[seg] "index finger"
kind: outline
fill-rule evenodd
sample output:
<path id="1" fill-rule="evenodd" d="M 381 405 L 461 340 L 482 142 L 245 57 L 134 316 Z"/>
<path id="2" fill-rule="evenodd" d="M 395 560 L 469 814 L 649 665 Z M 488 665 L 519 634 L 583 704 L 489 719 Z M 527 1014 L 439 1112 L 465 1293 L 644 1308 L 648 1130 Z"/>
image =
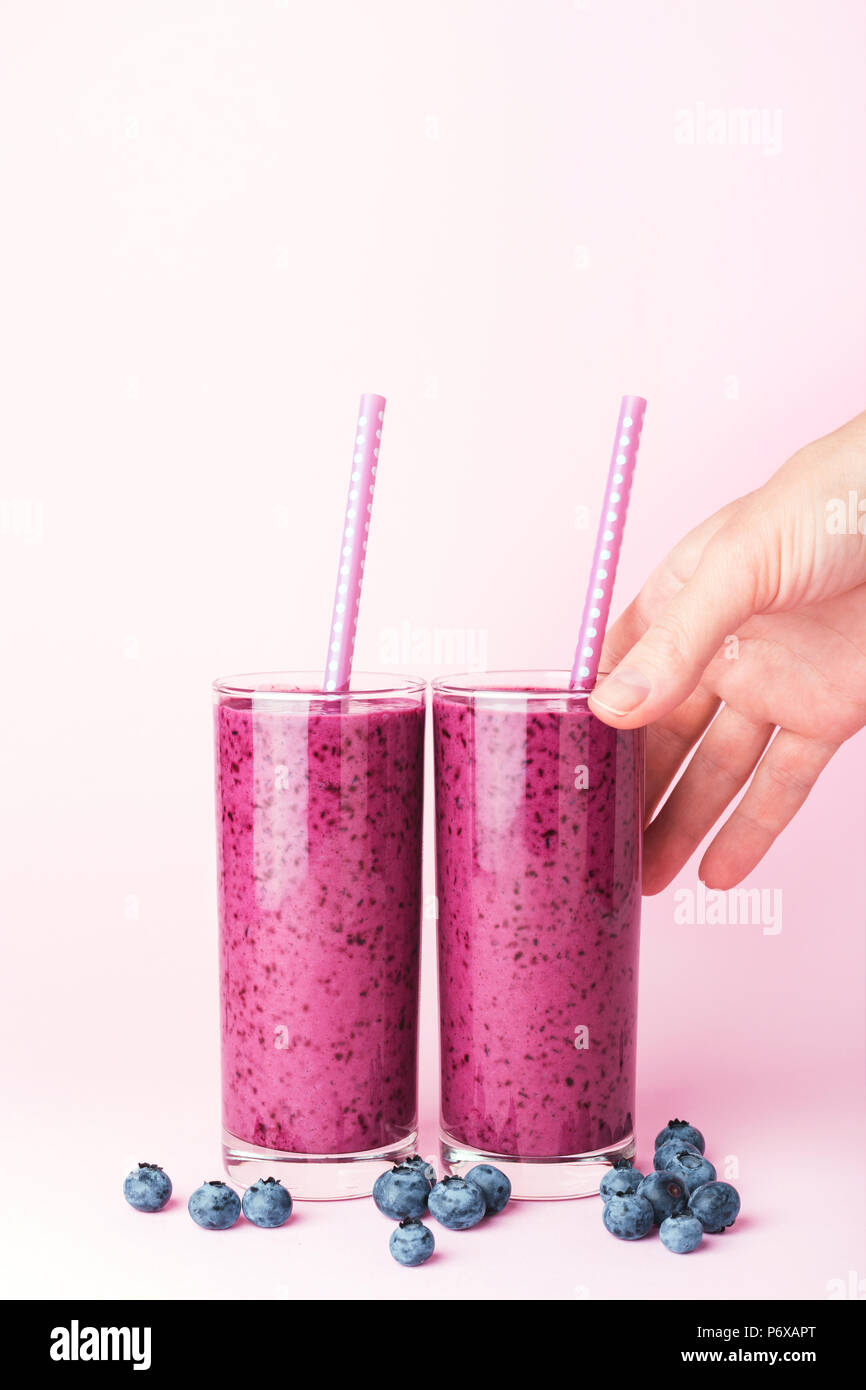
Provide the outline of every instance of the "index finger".
<path id="1" fill-rule="evenodd" d="M 603 648 L 600 670 L 608 672 L 621 663 L 666 606 L 694 573 L 708 540 L 729 521 L 741 504 L 742 499 L 737 499 L 709 517 L 681 539 L 649 577 L 643 588 L 609 630 Z M 674 710 L 648 726 L 645 809 L 646 821 L 650 820 L 682 763 L 711 722 L 722 701 L 700 683 Z"/>

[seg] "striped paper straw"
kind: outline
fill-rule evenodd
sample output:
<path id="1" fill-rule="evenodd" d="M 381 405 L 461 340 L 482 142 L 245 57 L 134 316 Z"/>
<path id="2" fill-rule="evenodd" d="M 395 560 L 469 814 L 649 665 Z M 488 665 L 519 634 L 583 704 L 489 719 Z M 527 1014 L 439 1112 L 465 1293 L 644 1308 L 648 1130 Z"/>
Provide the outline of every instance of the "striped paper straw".
<path id="1" fill-rule="evenodd" d="M 571 687 L 593 688 L 596 683 L 622 541 L 628 504 L 647 402 L 639 396 L 624 396 L 621 401 L 617 428 L 593 558 L 591 575 L 586 597 L 571 677 Z"/>
<path id="2" fill-rule="evenodd" d="M 368 536 L 386 398 L 368 392 L 361 397 L 355 435 L 355 442 L 342 540 L 324 681 L 324 690 L 343 692 L 349 689 Z"/>

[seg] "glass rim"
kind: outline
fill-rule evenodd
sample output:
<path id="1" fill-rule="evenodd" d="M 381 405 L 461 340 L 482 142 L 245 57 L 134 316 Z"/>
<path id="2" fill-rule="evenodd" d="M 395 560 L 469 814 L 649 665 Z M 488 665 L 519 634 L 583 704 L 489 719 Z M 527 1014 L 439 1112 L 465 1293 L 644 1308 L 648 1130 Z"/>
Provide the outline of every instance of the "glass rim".
<path id="1" fill-rule="evenodd" d="M 556 697 L 587 700 L 593 690 L 580 686 L 571 687 L 571 671 L 543 669 L 523 669 L 459 673 L 433 679 L 430 684 L 434 696 L 506 700 L 510 698 L 522 701 L 533 699 L 544 700 Z"/>
<path id="2" fill-rule="evenodd" d="M 221 676 L 212 681 L 212 690 L 218 696 L 264 700 L 270 699 L 281 702 L 293 700 L 306 701 L 310 700 L 339 702 L 349 699 L 358 701 L 426 694 L 427 679 L 365 672 L 353 673 L 351 686 L 348 691 L 328 691 L 323 688 L 323 677 L 321 671 L 264 671 Z"/>

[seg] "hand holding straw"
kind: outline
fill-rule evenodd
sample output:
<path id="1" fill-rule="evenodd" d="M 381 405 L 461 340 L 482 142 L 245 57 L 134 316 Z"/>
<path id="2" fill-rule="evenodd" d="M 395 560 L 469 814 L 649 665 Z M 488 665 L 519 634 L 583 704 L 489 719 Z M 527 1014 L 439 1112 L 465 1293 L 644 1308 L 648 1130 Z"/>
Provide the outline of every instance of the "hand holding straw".
<path id="1" fill-rule="evenodd" d="M 361 397 L 355 435 L 355 442 L 342 540 L 324 681 L 324 690 L 344 692 L 349 689 L 367 541 L 378 462 L 385 397 L 367 392 Z"/>
<path id="2" fill-rule="evenodd" d="M 647 402 L 639 396 L 624 396 L 621 401 L 616 434 L 592 563 L 592 569 L 585 602 L 570 684 L 591 691 L 596 682 L 621 546 L 627 509 Z"/>

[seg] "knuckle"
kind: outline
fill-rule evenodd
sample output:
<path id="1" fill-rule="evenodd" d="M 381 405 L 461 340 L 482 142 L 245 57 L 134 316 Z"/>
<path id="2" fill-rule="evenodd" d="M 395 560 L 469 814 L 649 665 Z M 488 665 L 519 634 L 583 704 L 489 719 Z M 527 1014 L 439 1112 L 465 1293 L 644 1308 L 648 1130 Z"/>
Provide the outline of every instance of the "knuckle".
<path id="1" fill-rule="evenodd" d="M 800 797 L 804 796 L 811 788 L 811 781 L 803 776 L 792 760 L 778 758 L 774 760 L 768 760 L 766 771 L 769 784 L 771 788 L 784 793 L 793 793 Z"/>
<path id="2" fill-rule="evenodd" d="M 778 832 L 780 827 L 776 825 L 773 816 L 767 811 L 755 799 L 747 798 L 736 808 L 731 817 L 730 825 L 746 825 L 761 836 L 765 836 L 771 841 Z"/>
<path id="3" fill-rule="evenodd" d="M 688 663 L 690 659 L 689 654 L 691 642 L 690 635 L 684 623 L 675 613 L 667 613 L 657 621 L 652 630 L 650 645 L 651 658 L 661 669 L 672 666 L 678 667 Z"/>
<path id="4" fill-rule="evenodd" d="M 688 737 L 661 723 L 656 723 L 652 728 L 651 737 L 656 748 L 662 756 L 676 758 L 679 763 L 686 754 L 690 746 L 690 741 Z"/>
<path id="5" fill-rule="evenodd" d="M 709 541 L 702 560 L 709 582 L 723 584 L 729 589 L 733 587 L 745 597 L 754 595 L 759 572 L 769 547 L 769 539 L 766 535 L 766 522 L 763 508 L 754 502 L 720 529 Z"/>
<path id="6" fill-rule="evenodd" d="M 692 759 L 691 767 L 703 773 L 710 773 L 714 780 L 728 785 L 733 789 L 738 789 L 742 784 L 742 778 L 737 770 L 732 770 L 722 754 L 716 755 L 707 751 L 701 743 L 696 751 Z"/>

